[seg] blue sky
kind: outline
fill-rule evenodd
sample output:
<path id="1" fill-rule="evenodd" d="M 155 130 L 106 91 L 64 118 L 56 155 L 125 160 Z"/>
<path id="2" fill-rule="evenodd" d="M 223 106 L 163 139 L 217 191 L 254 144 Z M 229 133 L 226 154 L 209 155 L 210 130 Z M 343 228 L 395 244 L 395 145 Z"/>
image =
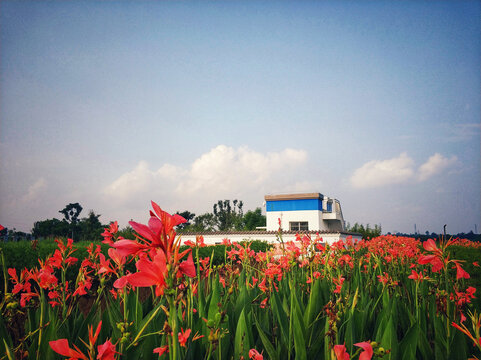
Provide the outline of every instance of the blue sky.
<path id="1" fill-rule="evenodd" d="M 480 2 L 311 1 L 289 2 L 101 2 L 1 1 L 0 10 L 0 225 L 30 231 L 34 221 L 60 216 L 59 212 L 67 203 L 78 202 L 87 210 L 93 209 L 104 223 L 117 219 L 124 226 L 128 220 L 146 221 L 151 199 L 168 211 L 189 210 L 199 214 L 212 211 L 212 204 L 221 199 L 244 199 L 246 210 L 262 206 L 264 194 L 296 192 L 319 192 L 340 199 L 347 222 L 381 224 L 384 232 L 413 232 L 415 222 L 419 231 L 441 231 L 445 223 L 449 232 L 469 231 L 481 226 L 480 71 Z"/>

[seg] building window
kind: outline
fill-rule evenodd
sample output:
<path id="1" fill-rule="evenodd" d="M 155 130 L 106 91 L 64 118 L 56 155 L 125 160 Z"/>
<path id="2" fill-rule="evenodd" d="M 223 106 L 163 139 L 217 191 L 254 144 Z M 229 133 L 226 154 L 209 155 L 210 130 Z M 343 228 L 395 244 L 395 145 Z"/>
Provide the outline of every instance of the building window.
<path id="1" fill-rule="evenodd" d="M 290 222 L 289 225 L 291 231 L 308 231 L 308 222 Z"/>

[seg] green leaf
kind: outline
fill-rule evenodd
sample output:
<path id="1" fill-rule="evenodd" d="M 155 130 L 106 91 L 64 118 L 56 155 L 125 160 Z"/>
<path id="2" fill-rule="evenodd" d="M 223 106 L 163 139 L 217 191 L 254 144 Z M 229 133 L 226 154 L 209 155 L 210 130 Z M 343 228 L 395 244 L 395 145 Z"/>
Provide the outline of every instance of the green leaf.
<path id="1" fill-rule="evenodd" d="M 270 303 L 272 308 L 273 314 L 277 320 L 277 324 L 280 329 L 281 337 L 281 343 L 288 347 L 289 333 L 288 327 L 289 322 L 286 314 L 281 304 L 278 293 L 273 292 Z"/>
<path id="2" fill-rule="evenodd" d="M 260 337 L 263 345 L 268 355 L 271 360 L 277 360 L 279 359 L 273 345 L 272 345 L 267 336 L 262 329 L 259 323 L 256 318 L 255 322 Z"/>
<path id="3" fill-rule="evenodd" d="M 220 293 L 219 288 L 218 273 L 217 275 L 214 279 L 213 277 L 212 286 L 212 291 L 209 303 L 208 312 L 208 319 L 212 319 L 213 320 L 215 319 L 215 315 L 219 312 L 219 309 L 218 304 L 220 300 Z"/>
<path id="4" fill-rule="evenodd" d="M 398 341 L 396 332 L 396 328 L 394 324 L 393 317 L 390 317 L 390 318 L 387 324 L 380 342 L 381 346 L 385 348 L 386 349 L 390 349 L 389 359 L 397 359 L 398 345 Z"/>
<path id="5" fill-rule="evenodd" d="M 290 316 L 292 321 L 291 323 L 293 327 L 293 332 L 294 344 L 296 359 L 307 359 L 305 337 L 305 328 L 302 314 L 295 291 L 291 291 L 291 299 Z"/>
<path id="6" fill-rule="evenodd" d="M 416 353 L 417 345 L 419 337 L 419 324 L 414 324 L 408 331 L 405 335 L 399 346 L 402 357 L 403 360 L 408 360 L 416 358 Z"/>
<path id="7" fill-rule="evenodd" d="M 8 359 L 9 360 L 14 360 L 14 355 L 10 348 L 10 347 L 7 343 L 6 339 L 4 337 L 3 340 L 3 344 L 4 348 L 3 351 L 6 355 Z"/>
<path id="8" fill-rule="evenodd" d="M 251 348 L 249 332 L 249 328 L 247 325 L 244 309 L 243 309 L 240 314 L 236 329 L 235 336 L 234 351 L 234 355 L 235 359 L 240 359 L 241 355 L 245 359 L 249 359 L 248 353 Z"/>

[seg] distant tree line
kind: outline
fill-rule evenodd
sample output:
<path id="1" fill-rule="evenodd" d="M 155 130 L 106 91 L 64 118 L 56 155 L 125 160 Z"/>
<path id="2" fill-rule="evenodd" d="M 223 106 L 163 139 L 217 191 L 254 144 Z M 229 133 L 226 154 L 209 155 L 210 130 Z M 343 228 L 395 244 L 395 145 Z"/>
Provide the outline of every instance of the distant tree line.
<path id="1" fill-rule="evenodd" d="M 89 211 L 86 217 L 80 217 L 83 209 L 79 203 L 70 203 L 58 212 L 64 216 L 60 219 L 56 218 L 36 221 L 30 234 L 6 228 L 0 231 L 0 239 L 10 241 L 27 240 L 52 237 L 66 237 L 71 238 L 75 241 L 98 241 L 102 240 L 101 234 L 108 225 L 102 224 L 99 219 L 101 215 L 96 213 L 92 210 Z M 218 231 L 241 230 L 255 230 L 257 227 L 266 225 L 266 218 L 261 212 L 261 208 L 257 208 L 252 211 L 243 212 L 243 202 L 239 200 L 220 200 L 214 204 L 212 213 L 205 213 L 197 216 L 189 211 L 176 212 L 188 221 L 176 227 L 178 232 L 201 232 Z M 133 238 L 132 227 L 128 226 L 119 230 L 118 234 L 126 238 Z"/>
<path id="2" fill-rule="evenodd" d="M 32 230 L 32 234 L 35 238 L 56 237 L 54 236 L 68 237 L 74 239 L 74 241 L 81 241 L 85 240 L 90 241 L 102 240 L 101 233 L 103 232 L 103 228 L 107 226 L 102 224 L 99 219 L 101 215 L 96 213 L 91 209 L 86 217 L 80 218 L 80 215 L 83 209 L 79 203 L 70 203 L 63 209 L 58 212 L 64 215 L 62 220 L 55 218 L 35 222 Z"/>
<path id="3" fill-rule="evenodd" d="M 362 238 L 365 239 L 371 238 L 375 237 L 380 236 L 382 231 L 381 226 L 376 224 L 373 228 L 368 223 L 365 227 L 363 224 L 359 224 L 356 222 L 355 224 L 351 226 L 348 222 L 346 226 L 346 231 L 351 232 L 358 233 L 362 234 Z"/>
<path id="4" fill-rule="evenodd" d="M 188 221 L 178 227 L 178 232 L 202 232 L 221 231 L 244 230 L 254 230 L 258 227 L 266 226 L 266 217 L 261 212 L 261 207 L 254 210 L 249 210 L 244 215 L 243 208 L 243 202 L 237 199 L 232 201 L 230 200 L 219 200 L 214 204 L 212 213 L 205 213 L 197 216 L 189 211 L 176 212 Z"/>

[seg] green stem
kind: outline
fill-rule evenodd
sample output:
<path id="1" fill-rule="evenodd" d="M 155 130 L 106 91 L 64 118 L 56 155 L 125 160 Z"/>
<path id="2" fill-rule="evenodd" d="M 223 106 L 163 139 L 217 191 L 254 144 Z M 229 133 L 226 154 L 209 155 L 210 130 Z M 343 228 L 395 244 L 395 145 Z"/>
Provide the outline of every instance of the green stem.
<path id="1" fill-rule="evenodd" d="M 4 256 L 3 249 L 0 249 L 0 253 L 2 262 L 2 266 L 4 278 L 4 295 L 2 301 L 0 305 L 0 309 L 2 309 L 4 304 L 6 300 L 6 295 L 8 291 L 7 274 L 6 266 Z"/>
<path id="2" fill-rule="evenodd" d="M 174 360 L 180 359 L 180 351 L 178 337 L 178 329 L 177 314 L 177 310 L 175 304 L 175 300 L 172 295 L 168 297 L 169 309 L 169 324 L 171 328 L 172 334 L 172 347 L 170 350 L 169 354 L 171 354 L 171 358 Z"/>
<path id="3" fill-rule="evenodd" d="M 45 304 L 45 299 L 44 292 L 42 288 L 40 288 L 41 293 L 40 304 L 40 311 L 39 330 L 38 344 L 37 353 L 37 360 L 40 359 L 40 348 L 42 339 L 43 327 L 43 323 Z"/>
<path id="4" fill-rule="evenodd" d="M 140 330 L 137 334 L 133 341 L 129 345 L 126 349 L 127 350 L 132 346 L 136 344 L 139 339 L 142 335 L 145 330 L 150 323 L 157 314 L 161 308 L 160 303 L 157 306 L 156 310 L 154 311 L 148 320 Z"/>

